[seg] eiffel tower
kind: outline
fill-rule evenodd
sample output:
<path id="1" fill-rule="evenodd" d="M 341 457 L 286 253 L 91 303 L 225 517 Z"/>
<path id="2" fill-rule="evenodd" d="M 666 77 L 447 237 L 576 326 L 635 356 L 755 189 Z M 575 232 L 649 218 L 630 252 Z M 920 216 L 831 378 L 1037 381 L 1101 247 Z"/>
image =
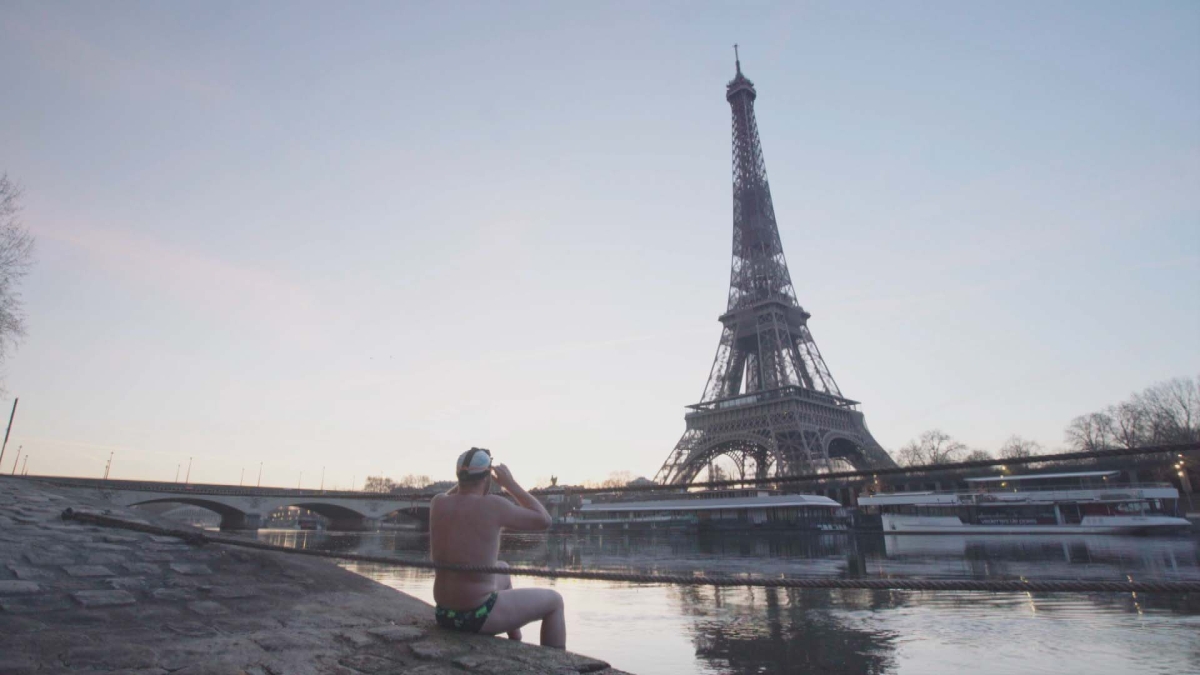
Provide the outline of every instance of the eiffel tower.
<path id="1" fill-rule="evenodd" d="M 684 434 L 655 477 L 662 484 L 691 484 L 702 469 L 724 455 L 733 461 L 740 476 L 760 478 L 837 470 L 842 462 L 858 469 L 896 466 L 868 431 L 857 401 L 843 397 L 808 328 L 809 314 L 798 304 L 778 232 L 754 111 L 756 92 L 753 83 L 742 74 L 735 45 L 736 76 L 728 83 L 726 97 L 732 110 L 733 172 L 733 247 L 731 279 L 726 312 L 718 317 L 724 328 L 701 402 L 688 407 Z"/>

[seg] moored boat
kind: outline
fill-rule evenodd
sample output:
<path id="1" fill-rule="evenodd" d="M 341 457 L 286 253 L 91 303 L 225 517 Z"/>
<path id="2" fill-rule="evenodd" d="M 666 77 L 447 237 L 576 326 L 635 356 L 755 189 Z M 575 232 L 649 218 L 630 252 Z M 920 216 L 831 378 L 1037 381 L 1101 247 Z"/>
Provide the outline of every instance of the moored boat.
<path id="1" fill-rule="evenodd" d="M 1119 471 L 1086 471 L 1065 473 L 993 476 L 965 479 L 970 487 L 964 491 L 883 493 L 858 498 L 859 507 L 879 511 L 884 533 L 985 533 L 1008 534 L 1045 533 L 1130 534 L 1181 531 L 1191 528 L 1191 522 L 1178 516 L 1178 490 L 1166 484 L 1109 485 Z"/>
<path id="2" fill-rule="evenodd" d="M 827 531 L 846 531 L 850 519 L 842 505 L 828 497 L 802 494 L 782 494 L 760 489 L 742 489 L 684 493 L 664 498 L 633 501 L 586 502 L 556 523 L 557 528 L 581 531 L 602 531 L 640 529 L 676 529 L 785 530 L 808 529 Z"/>

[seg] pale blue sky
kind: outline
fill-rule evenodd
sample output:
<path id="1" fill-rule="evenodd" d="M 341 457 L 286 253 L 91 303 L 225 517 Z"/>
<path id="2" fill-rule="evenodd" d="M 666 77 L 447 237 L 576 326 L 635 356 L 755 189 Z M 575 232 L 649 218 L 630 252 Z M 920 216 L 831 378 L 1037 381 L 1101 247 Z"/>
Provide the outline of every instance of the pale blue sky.
<path id="1" fill-rule="evenodd" d="M 622 470 L 652 476 L 683 431 L 683 407 L 698 400 L 716 347 L 727 288 L 731 230 L 729 111 L 723 96 L 738 41 L 746 73 L 759 87 L 758 118 L 785 251 L 815 337 L 845 395 L 861 400 L 873 433 L 891 450 L 932 426 L 988 450 L 1016 432 L 1056 447 L 1069 420 L 1168 377 L 1200 373 L 1200 9 L 1196 2 L 816 3 L 56 3 L 0 2 L 0 168 L 26 187 L 25 221 L 38 238 L 38 264 L 24 286 L 30 335 L 4 369 L 8 395 L 22 398 L 9 452 L 24 444 L 32 472 L 99 476 L 112 448 L 115 477 L 170 479 L 194 455 L 192 481 L 253 481 L 261 460 L 266 484 L 316 486 L 324 464 L 327 488 L 373 473 L 451 475 L 453 456 L 472 445 L 488 446 L 527 483 L 555 474 L 572 483 Z"/>

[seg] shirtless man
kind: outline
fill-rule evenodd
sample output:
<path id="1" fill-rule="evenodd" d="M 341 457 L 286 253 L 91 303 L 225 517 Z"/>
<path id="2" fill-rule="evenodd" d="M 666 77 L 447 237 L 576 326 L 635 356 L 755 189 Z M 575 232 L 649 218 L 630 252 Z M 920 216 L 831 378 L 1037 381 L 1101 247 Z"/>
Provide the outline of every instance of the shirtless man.
<path id="1" fill-rule="evenodd" d="M 542 504 L 518 485 L 504 464 L 492 465 L 489 450 L 473 448 L 459 456 L 457 467 L 458 485 L 432 499 L 430 514 L 431 559 L 436 563 L 506 567 L 506 563 L 497 560 L 502 529 L 521 531 L 545 531 L 551 526 L 551 517 Z M 438 624 L 446 628 L 492 635 L 506 632 L 510 639 L 521 640 L 520 626 L 541 619 L 541 645 L 565 649 L 566 634 L 563 598 L 557 591 L 535 588 L 513 589 L 509 575 L 472 573 L 437 570 L 433 590 Z M 497 484 L 516 500 L 516 504 L 501 496 L 488 494 L 493 475 Z"/>

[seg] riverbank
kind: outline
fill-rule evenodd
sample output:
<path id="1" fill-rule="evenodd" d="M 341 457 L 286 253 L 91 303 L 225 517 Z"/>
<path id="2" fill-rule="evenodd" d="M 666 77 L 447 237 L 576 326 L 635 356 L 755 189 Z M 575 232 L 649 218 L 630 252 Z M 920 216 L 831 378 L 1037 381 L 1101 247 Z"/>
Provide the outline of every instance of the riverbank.
<path id="1" fill-rule="evenodd" d="M 174 526 L 134 510 L 114 507 L 89 492 L 44 487 L 26 479 L 0 477 L 0 674 L 95 672 L 195 675 L 276 675 L 408 673 L 414 675 L 553 673 L 597 673 L 621 675 L 600 660 L 497 638 L 454 633 L 436 628 L 429 604 L 326 562 L 297 556 L 215 545 L 194 547 L 171 538 L 62 522 L 62 510 L 107 511 L 124 519 Z"/>

